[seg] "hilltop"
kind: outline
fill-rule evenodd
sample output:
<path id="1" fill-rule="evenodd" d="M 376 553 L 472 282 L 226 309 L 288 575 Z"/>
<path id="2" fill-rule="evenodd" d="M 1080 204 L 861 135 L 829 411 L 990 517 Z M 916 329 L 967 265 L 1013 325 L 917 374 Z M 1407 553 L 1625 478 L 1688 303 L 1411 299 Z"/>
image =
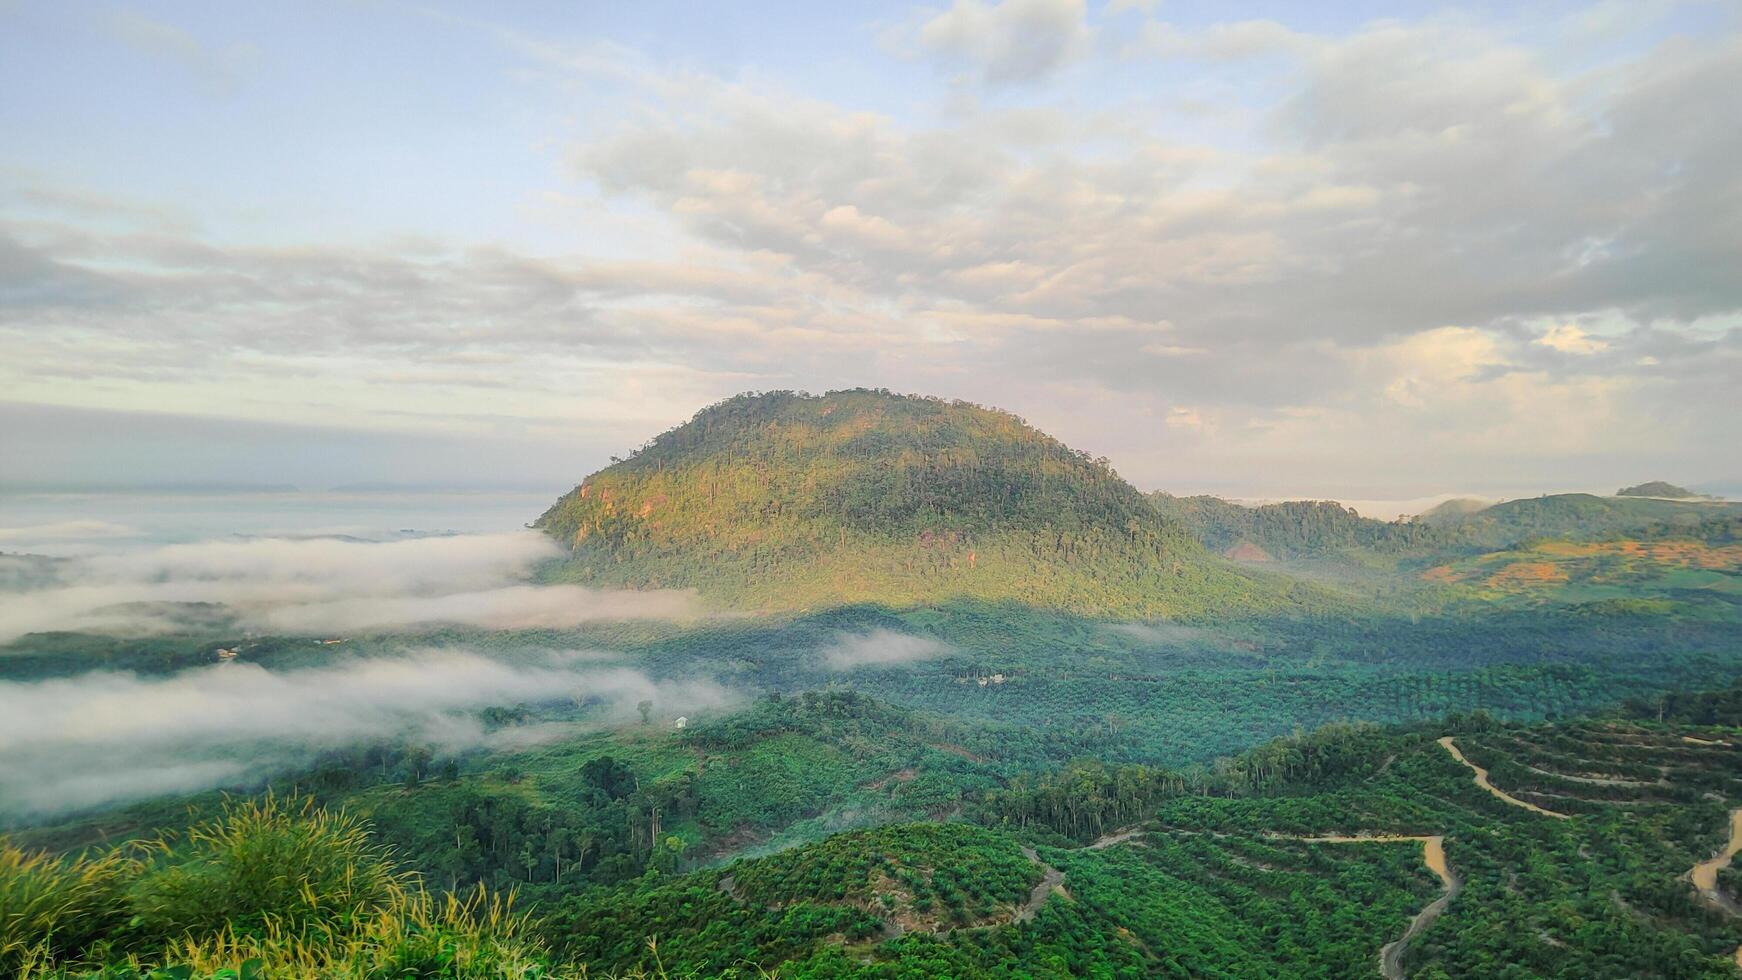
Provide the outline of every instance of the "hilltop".
<path id="1" fill-rule="evenodd" d="M 1219 608 L 1269 608 L 1288 604 L 1288 585 L 1240 571 L 1208 553 L 1180 524 L 1164 516 L 1104 461 L 1072 449 L 1010 414 L 963 402 L 858 389 L 817 396 L 791 392 L 744 394 L 717 404 L 583 481 L 535 522 L 571 551 L 558 578 L 592 585 L 692 588 L 735 607 L 762 610 L 814 608 L 856 602 L 908 605 L 967 598 L 1123 616 L 1187 615 Z"/>
<path id="2" fill-rule="evenodd" d="M 1677 525 L 1691 528 L 1708 519 L 1742 513 L 1742 505 L 1699 498 L 1677 500 L 1632 496 L 1604 497 L 1580 493 L 1566 493 L 1506 501 L 1468 514 L 1444 516 L 1435 522 L 1456 532 L 1467 546 L 1482 548 L 1504 548 L 1535 537 L 1589 538 L 1658 524 Z"/>
<path id="3" fill-rule="evenodd" d="M 1580 541 L 1651 528 L 1658 537 L 1677 528 L 1693 533 L 1705 522 L 1742 515 L 1742 504 L 1689 495 L 1672 499 L 1671 495 L 1627 496 L 1625 492 L 1612 498 L 1580 493 L 1555 494 L 1492 503 L 1456 498 L 1410 520 L 1384 521 L 1364 517 L 1337 502 L 1303 500 L 1248 506 L 1210 496 L 1176 497 L 1161 491 L 1151 495 L 1152 504 L 1165 516 L 1182 523 L 1207 549 L 1236 557 L 1262 554 L 1275 559 L 1348 558 L 1354 556 L 1408 558 L 1448 557 L 1510 547 L 1536 539 L 1555 538 Z"/>
<path id="4" fill-rule="evenodd" d="M 1208 549 L 1246 560 L 1266 560 L 1258 555 L 1281 560 L 1334 557 L 1359 549 L 1381 554 L 1412 552 L 1445 545 L 1453 537 L 1425 523 L 1404 521 L 1381 521 L 1360 516 L 1357 512 L 1334 501 L 1290 501 L 1249 507 L 1211 496 L 1176 497 L 1161 491 L 1152 495 L 1152 504 L 1162 513 L 1188 527 Z"/>
<path id="5" fill-rule="evenodd" d="M 1617 497 L 1646 497 L 1676 499 L 1701 499 L 1701 495 L 1682 487 L 1663 481 L 1651 481 L 1622 489 L 1616 492 Z"/>

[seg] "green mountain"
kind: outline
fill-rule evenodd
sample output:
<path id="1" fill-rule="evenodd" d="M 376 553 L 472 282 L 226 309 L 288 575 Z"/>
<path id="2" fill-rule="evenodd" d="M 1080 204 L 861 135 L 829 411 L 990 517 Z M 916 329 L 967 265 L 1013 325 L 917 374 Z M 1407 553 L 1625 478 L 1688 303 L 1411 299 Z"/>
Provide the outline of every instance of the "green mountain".
<path id="1" fill-rule="evenodd" d="M 1430 524 L 1440 524 L 1458 521 L 1470 515 L 1484 510 L 1493 505 L 1492 501 L 1467 497 L 1449 499 L 1416 516 L 1418 522 Z"/>
<path id="2" fill-rule="evenodd" d="M 1292 501 L 1250 507 L 1209 496 L 1178 497 L 1160 491 L 1150 496 L 1159 513 L 1184 525 L 1206 549 L 1244 560 L 1348 559 L 1386 564 L 1402 559 L 1442 560 L 1549 539 L 1584 541 L 1646 531 L 1655 536 L 1697 534 L 1703 524 L 1742 516 L 1742 505 L 1697 497 L 1681 500 L 1652 497 L 1602 497 L 1586 494 L 1558 494 L 1485 505 L 1469 500 L 1452 500 L 1414 519 L 1388 522 L 1362 517 L 1353 510 L 1331 501 Z"/>
<path id="3" fill-rule="evenodd" d="M 549 509 L 535 524 L 571 550 L 557 579 L 599 586 L 691 588 L 737 608 L 769 610 L 814 608 L 856 602 L 910 605 L 965 598 L 1123 616 L 1188 615 L 1229 608 L 1276 608 L 1290 604 L 1288 584 L 1244 572 L 1206 553 L 1185 528 L 1164 516 L 1102 460 L 1071 449 L 1010 414 L 962 402 L 859 389 L 817 396 L 788 392 L 742 395 L 714 405 L 586 480 Z"/>
<path id="4" fill-rule="evenodd" d="M 1684 488 L 1664 481 L 1651 481 L 1618 490 L 1615 496 L 1622 497 L 1648 497 L 1682 499 L 1698 499 L 1700 495 Z"/>
<path id="5" fill-rule="evenodd" d="M 1473 597 L 1525 605 L 1565 605 L 1596 612 L 1664 613 L 1701 611 L 1714 616 L 1742 610 L 1742 515 L 1711 518 L 1698 524 L 1664 523 L 1582 539 L 1535 538 L 1510 547 L 1449 560 L 1421 572 L 1422 579 L 1456 588 Z"/>
<path id="6" fill-rule="evenodd" d="M 1640 497 L 1602 497 L 1589 494 L 1569 493 L 1506 501 L 1470 514 L 1442 518 L 1441 526 L 1456 531 L 1464 545 L 1481 548 L 1504 548 L 1536 537 L 1589 538 L 1642 528 L 1655 524 L 1682 525 L 1691 528 L 1708 519 L 1742 514 L 1742 504 L 1696 498 L 1683 501 Z"/>
<path id="7" fill-rule="evenodd" d="M 1210 496 L 1176 497 L 1161 491 L 1150 496 L 1153 504 L 1164 515 L 1188 527 L 1205 547 L 1229 556 L 1263 560 L 1249 548 L 1261 549 L 1267 557 L 1283 560 L 1342 556 L 1358 550 L 1389 554 L 1420 551 L 1449 544 L 1455 538 L 1427 524 L 1401 521 L 1387 522 L 1363 517 L 1353 510 L 1333 501 L 1292 501 L 1248 507 Z"/>

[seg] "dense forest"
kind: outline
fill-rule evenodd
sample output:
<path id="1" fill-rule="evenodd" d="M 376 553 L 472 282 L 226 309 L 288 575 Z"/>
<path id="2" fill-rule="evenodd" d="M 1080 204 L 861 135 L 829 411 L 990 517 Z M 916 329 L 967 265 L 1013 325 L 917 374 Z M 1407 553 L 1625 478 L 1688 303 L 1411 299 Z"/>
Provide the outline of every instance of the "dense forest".
<path id="1" fill-rule="evenodd" d="M 1162 516 L 1104 461 L 1073 450 L 1012 416 L 960 402 L 857 389 L 816 397 L 784 391 L 740 396 L 705 409 L 690 421 L 661 435 L 629 458 L 589 477 L 542 516 L 536 524 L 570 548 L 573 556 L 553 578 L 590 584 L 695 588 L 732 606 L 762 610 L 805 608 L 869 601 L 905 605 L 967 597 L 1107 615 L 1200 615 L 1215 608 L 1278 609 L 1331 601 L 1319 589 L 1247 573 L 1210 558 L 1181 525 Z"/>
<path id="2" fill-rule="evenodd" d="M 0 951 L 6 969 L 27 977 L 408 976 L 1183 976 L 1733 976 L 1742 927 L 1723 846 L 1742 798 L 1742 693 L 1734 689 L 1632 702 L 1608 715 L 1537 725 L 1506 724 L 1477 713 L 1408 726 L 1338 725 L 1279 739 L 1205 766 L 1174 770 L 1084 762 L 1031 777 L 960 782 L 952 821 L 891 822 L 749 857 L 687 855 L 683 835 L 659 829 L 630 874 L 577 874 L 558 888 L 487 887 L 458 866 L 450 882 L 412 874 L 406 856 L 437 867 L 478 841 L 455 819 L 456 838 L 391 847 L 399 818 L 379 807 L 369 819 L 339 802 L 284 795 L 219 803 L 192 827 L 168 826 L 131 845 L 98 845 L 62 857 L 7 843 L 0 856 Z M 855 695 L 778 699 L 682 740 L 690 751 L 737 753 L 831 725 L 843 745 L 892 725 L 935 736 L 909 715 Z M 647 756 L 592 755 L 569 772 L 562 791 L 595 811 L 646 792 Z M 396 787 L 401 799 L 456 802 L 440 784 Z M 841 775 L 803 769 L 804 779 L 840 784 Z"/>

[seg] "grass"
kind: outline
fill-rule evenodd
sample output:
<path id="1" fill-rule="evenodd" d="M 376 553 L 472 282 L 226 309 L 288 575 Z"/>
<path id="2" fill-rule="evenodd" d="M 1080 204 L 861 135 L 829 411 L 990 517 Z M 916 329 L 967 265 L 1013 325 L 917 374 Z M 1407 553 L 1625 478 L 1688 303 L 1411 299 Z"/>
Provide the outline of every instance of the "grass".
<path id="1" fill-rule="evenodd" d="M 587 972 L 553 969 L 527 915 L 515 909 L 513 895 L 494 894 L 481 887 L 458 895 L 431 896 L 416 877 L 400 870 L 355 816 L 269 795 L 261 800 L 228 803 L 222 814 L 180 835 L 100 856 L 61 860 L 0 845 L 0 969 L 25 980 L 173 980 L 177 978 L 316 977 L 355 980 L 418 977 L 464 979 L 584 977 Z"/>

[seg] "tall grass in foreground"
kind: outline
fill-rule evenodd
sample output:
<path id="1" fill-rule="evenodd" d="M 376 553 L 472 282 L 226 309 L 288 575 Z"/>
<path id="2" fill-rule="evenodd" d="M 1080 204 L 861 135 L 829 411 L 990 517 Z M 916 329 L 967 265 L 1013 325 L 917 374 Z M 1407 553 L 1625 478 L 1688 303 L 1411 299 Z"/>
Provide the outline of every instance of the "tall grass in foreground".
<path id="1" fill-rule="evenodd" d="M 131 914 L 126 898 L 127 889 L 141 871 L 140 861 L 119 853 L 65 860 L 46 855 L 25 852 L 0 838 L 0 977 L 20 974 L 29 963 L 70 956 L 105 944 L 127 924 Z"/>
<path id="2" fill-rule="evenodd" d="M 163 838 L 154 845 L 164 863 L 141 878 L 131 893 L 138 929 L 152 936 L 212 935 L 224 931 L 246 936 L 274 934 L 291 937 L 309 931 L 348 929 L 400 904 L 416 879 L 395 869 L 386 851 L 373 843 L 365 823 L 351 814 L 321 810 L 309 800 L 284 801 L 269 795 L 261 800 L 229 803 L 219 817 L 190 828 L 183 839 Z"/>
<path id="3" fill-rule="evenodd" d="M 414 875 L 400 871 L 355 816 L 321 810 L 308 801 L 267 798 L 230 803 L 218 818 L 136 849 L 68 860 L 28 853 L 0 840 L 0 977 L 28 980 L 385 980 L 585 980 L 587 968 L 553 964 L 526 913 L 514 909 L 513 896 L 493 894 L 481 886 L 465 894 L 431 896 Z M 665 977 L 660 970 L 633 978 Z"/>

